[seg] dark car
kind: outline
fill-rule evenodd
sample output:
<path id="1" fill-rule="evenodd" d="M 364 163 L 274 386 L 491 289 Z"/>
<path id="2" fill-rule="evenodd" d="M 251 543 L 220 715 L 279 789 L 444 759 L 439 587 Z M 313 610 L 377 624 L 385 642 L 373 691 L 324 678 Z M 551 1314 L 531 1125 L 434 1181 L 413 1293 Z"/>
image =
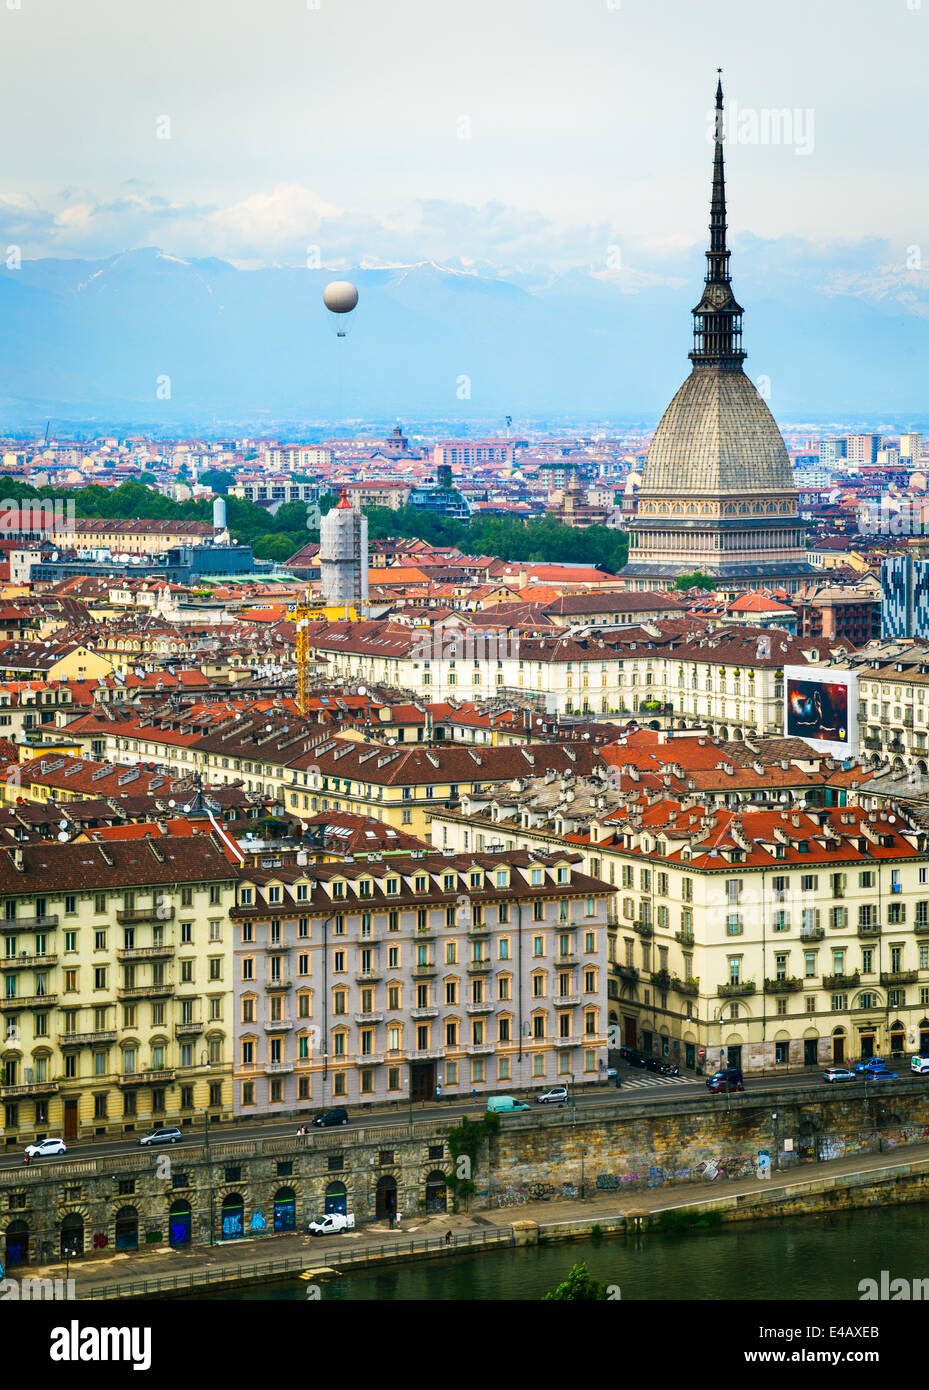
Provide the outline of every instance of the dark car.
<path id="1" fill-rule="evenodd" d="M 623 1046 L 619 1049 L 620 1058 L 631 1066 L 641 1068 L 646 1067 L 646 1060 L 643 1054 L 634 1048 Z"/>
<path id="2" fill-rule="evenodd" d="M 183 1137 L 180 1129 L 173 1127 L 160 1127 L 154 1129 L 148 1134 L 139 1138 L 139 1144 L 145 1146 L 180 1142 Z"/>
<path id="3" fill-rule="evenodd" d="M 660 1072 L 662 1068 L 662 1063 L 660 1058 L 652 1057 L 648 1057 L 644 1059 L 645 1069 L 651 1072 Z"/>
<path id="4" fill-rule="evenodd" d="M 742 1071 L 736 1068 L 728 1068 L 717 1072 L 707 1079 L 706 1084 L 708 1091 L 713 1094 L 740 1091 L 744 1091 L 744 1081 Z"/>
<path id="5" fill-rule="evenodd" d="M 338 1125 L 343 1125 L 348 1123 L 348 1117 L 347 1110 L 341 1107 L 337 1107 L 323 1112 L 314 1119 L 314 1125 L 318 1126 L 327 1127 Z"/>

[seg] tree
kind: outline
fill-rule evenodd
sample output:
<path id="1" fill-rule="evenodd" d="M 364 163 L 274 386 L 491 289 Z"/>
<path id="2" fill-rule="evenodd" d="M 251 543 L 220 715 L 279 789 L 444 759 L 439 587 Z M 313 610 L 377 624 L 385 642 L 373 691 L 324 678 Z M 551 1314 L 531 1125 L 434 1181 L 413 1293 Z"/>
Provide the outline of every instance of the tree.
<path id="1" fill-rule="evenodd" d="M 679 575 L 675 581 L 674 589 L 687 591 L 692 588 L 697 588 L 712 591 L 716 588 L 715 582 L 711 577 L 700 571 L 696 571 L 691 573 Z"/>
<path id="2" fill-rule="evenodd" d="M 588 1272 L 586 1263 L 574 1264 L 567 1276 L 555 1289 L 544 1293 L 541 1301 L 608 1301 L 607 1287 L 594 1279 Z"/>

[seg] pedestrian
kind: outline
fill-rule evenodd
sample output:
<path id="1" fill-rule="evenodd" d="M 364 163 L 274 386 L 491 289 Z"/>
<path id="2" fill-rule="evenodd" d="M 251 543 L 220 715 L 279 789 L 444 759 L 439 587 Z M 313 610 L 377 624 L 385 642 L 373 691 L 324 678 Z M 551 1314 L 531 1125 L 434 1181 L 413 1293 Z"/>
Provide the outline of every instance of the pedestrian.
<path id="1" fill-rule="evenodd" d="M 445 1235 L 445 1245 L 448 1246 L 451 1242 L 452 1234 L 451 1230 L 448 1230 Z"/>
<path id="2" fill-rule="evenodd" d="M 441 1099 L 441 1085 L 437 1084 L 436 1087 L 436 1099 L 437 1101 Z"/>
<path id="3" fill-rule="evenodd" d="M 472 1087 L 472 1090 L 471 1095 L 472 1099 L 476 1098 L 477 1093 L 476 1091 L 476 1087 Z"/>
<path id="4" fill-rule="evenodd" d="M 27 1151 L 24 1155 L 24 1162 L 27 1167 L 30 1162 L 30 1156 Z"/>

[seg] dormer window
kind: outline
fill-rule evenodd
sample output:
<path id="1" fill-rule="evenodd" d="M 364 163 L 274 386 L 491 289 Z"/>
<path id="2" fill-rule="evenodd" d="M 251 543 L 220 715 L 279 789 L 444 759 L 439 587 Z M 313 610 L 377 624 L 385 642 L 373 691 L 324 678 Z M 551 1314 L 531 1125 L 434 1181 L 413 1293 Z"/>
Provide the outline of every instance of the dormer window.
<path id="1" fill-rule="evenodd" d="M 414 879 L 414 891 L 418 893 L 423 893 L 427 891 L 428 883 L 428 877 L 425 875 L 417 875 Z"/>
<path id="2" fill-rule="evenodd" d="M 566 866 L 559 866 L 557 869 L 557 883 L 566 883 L 570 882 L 570 869 Z"/>
<path id="3" fill-rule="evenodd" d="M 373 882 L 369 879 L 361 879 L 358 883 L 358 888 L 359 896 L 363 898 L 367 898 L 372 896 L 373 888 Z"/>
<path id="4" fill-rule="evenodd" d="M 495 881 L 498 888 L 504 888 L 509 886 L 509 871 L 504 868 L 496 869 Z"/>
<path id="5" fill-rule="evenodd" d="M 268 901 L 271 903 L 277 903 L 281 902 L 281 886 L 276 884 L 268 886 Z"/>
<path id="6" fill-rule="evenodd" d="M 479 889 L 482 887 L 483 876 L 480 872 L 476 871 L 470 874 L 469 880 L 470 888 Z"/>
<path id="7" fill-rule="evenodd" d="M 399 880 L 394 877 L 389 877 L 385 883 L 385 890 L 388 895 L 397 895 L 399 892 Z"/>
<path id="8" fill-rule="evenodd" d="M 333 898 L 340 899 L 345 897 L 345 882 L 341 880 L 335 880 L 332 884 L 332 894 Z"/>

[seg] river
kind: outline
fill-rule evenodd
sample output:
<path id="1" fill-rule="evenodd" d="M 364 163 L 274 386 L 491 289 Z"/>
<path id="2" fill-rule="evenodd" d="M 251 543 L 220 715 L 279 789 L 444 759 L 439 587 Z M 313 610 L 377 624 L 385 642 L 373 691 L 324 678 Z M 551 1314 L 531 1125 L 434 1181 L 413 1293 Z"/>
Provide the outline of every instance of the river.
<path id="1" fill-rule="evenodd" d="M 605 1237 L 411 1263 L 390 1268 L 361 1269 L 320 1285 L 324 1301 L 478 1301 L 535 1300 L 559 1283 L 574 1262 L 586 1262 L 590 1273 L 603 1283 L 619 1287 L 621 1300 L 857 1300 L 859 1280 L 879 1277 L 884 1268 L 894 1277 L 929 1278 L 929 1263 L 924 1224 L 926 1207 L 912 1205 L 753 1223 L 736 1223 L 707 1231 L 631 1237 Z M 219 1292 L 199 1297 L 229 1300 L 306 1300 L 308 1286 L 300 1279 Z M 337 1246 L 327 1240 L 325 1257 L 338 1266 Z"/>

